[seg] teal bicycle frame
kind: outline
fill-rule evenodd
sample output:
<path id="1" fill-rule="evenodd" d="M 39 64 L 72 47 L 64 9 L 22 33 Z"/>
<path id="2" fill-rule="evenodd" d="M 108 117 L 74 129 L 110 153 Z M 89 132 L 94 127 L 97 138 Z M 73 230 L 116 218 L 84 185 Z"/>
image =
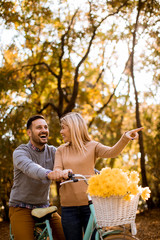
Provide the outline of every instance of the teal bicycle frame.
<path id="1" fill-rule="evenodd" d="M 121 233 L 121 231 L 120 230 L 116 230 L 108 231 L 109 232 L 104 231 L 98 226 L 96 218 L 94 206 L 92 202 L 92 200 L 89 194 L 88 195 L 88 201 L 91 213 L 90 216 L 83 238 L 83 240 L 87 240 L 91 239 L 91 237 L 95 229 L 97 230 L 95 236 L 95 240 L 105 239 L 103 238 L 106 237 L 110 235 L 115 234 Z M 85 176 L 78 174 L 74 174 L 71 176 L 69 176 L 71 180 L 66 181 L 61 183 L 60 185 L 71 182 L 77 182 L 83 180 L 88 185 L 87 180 Z M 79 178 L 78 177 L 82 179 L 76 179 Z M 76 176 L 77 178 L 75 178 Z"/>
<path id="2" fill-rule="evenodd" d="M 117 234 L 121 232 L 120 230 L 114 230 L 107 232 L 104 231 L 100 228 L 99 227 L 97 223 L 96 218 L 94 206 L 92 202 L 91 198 L 88 194 L 89 201 L 89 205 L 91 212 L 87 227 L 84 235 L 83 240 L 89 240 L 91 238 L 92 234 L 95 229 L 97 230 L 95 236 L 95 240 L 98 240 L 103 239 L 109 235 L 113 234 Z"/>
<path id="3" fill-rule="evenodd" d="M 49 236 L 49 240 L 53 240 L 51 226 L 50 228 L 50 224 L 48 219 L 47 219 L 43 222 L 37 222 L 35 225 L 34 234 L 34 238 L 38 240 L 47 240 Z M 10 226 L 10 240 L 14 240 L 14 236 L 13 236 L 11 228 L 11 223 Z M 42 229 L 39 231 L 36 229 L 38 228 Z M 43 227 L 43 228 L 40 227 L 44 226 Z"/>

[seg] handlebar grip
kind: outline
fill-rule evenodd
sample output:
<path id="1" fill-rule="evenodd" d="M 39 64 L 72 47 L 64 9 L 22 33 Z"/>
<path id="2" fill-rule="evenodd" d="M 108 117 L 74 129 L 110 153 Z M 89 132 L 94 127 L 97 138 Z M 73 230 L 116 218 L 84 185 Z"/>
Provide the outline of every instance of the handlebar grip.
<path id="1" fill-rule="evenodd" d="M 74 181 L 72 182 L 78 182 L 79 180 L 74 177 L 75 175 L 71 172 L 68 173 L 68 178 L 72 180 Z"/>
<path id="2" fill-rule="evenodd" d="M 68 173 L 68 178 L 71 179 L 73 175 L 73 173 L 71 172 Z"/>

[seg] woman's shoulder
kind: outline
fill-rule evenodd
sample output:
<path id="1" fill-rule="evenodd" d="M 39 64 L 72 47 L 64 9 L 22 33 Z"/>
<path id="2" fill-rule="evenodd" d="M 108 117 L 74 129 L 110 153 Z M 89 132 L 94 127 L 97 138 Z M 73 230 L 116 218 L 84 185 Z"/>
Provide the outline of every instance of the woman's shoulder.
<path id="1" fill-rule="evenodd" d="M 66 143 L 62 144 L 58 147 L 57 146 L 57 150 L 61 150 L 69 146 L 69 143 Z"/>
<path id="2" fill-rule="evenodd" d="M 88 142 L 87 141 L 86 146 L 95 146 L 99 143 L 97 141 L 93 140 L 92 140 Z"/>
<path id="3" fill-rule="evenodd" d="M 57 146 L 57 151 L 63 151 L 69 147 L 71 147 L 70 143 L 65 143 L 63 144 L 58 147 Z M 97 144 L 99 144 L 97 141 L 93 140 L 86 142 L 85 145 L 87 147 L 96 147 Z"/>

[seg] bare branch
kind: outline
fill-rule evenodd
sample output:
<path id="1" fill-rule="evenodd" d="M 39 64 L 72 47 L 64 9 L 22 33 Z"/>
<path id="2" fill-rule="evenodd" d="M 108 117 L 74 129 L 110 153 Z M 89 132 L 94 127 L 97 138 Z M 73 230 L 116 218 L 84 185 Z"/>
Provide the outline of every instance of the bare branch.
<path id="1" fill-rule="evenodd" d="M 85 54 L 84 55 L 78 64 L 75 70 L 74 83 L 73 89 L 72 96 L 69 103 L 64 111 L 64 113 L 66 113 L 72 110 L 75 106 L 76 96 L 77 98 L 78 92 L 78 87 L 79 85 L 78 80 L 79 70 L 82 64 L 86 59 L 87 58 L 89 53 L 94 39 L 96 35 L 96 31 L 107 18 L 116 14 L 120 11 L 120 9 L 124 7 L 128 1 L 129 0 L 126 0 L 116 11 L 116 12 L 110 14 L 103 18 L 102 19 L 97 25 L 94 25 L 94 23 L 91 14 L 91 5 L 90 6 L 90 21 L 92 25 L 92 29 L 93 29 L 92 35 L 89 42 L 88 47 Z M 90 5 L 92 3 L 90 1 L 89 3 Z"/>
<path id="2" fill-rule="evenodd" d="M 42 112 L 50 106 L 55 110 L 55 113 L 56 111 L 59 116 L 59 112 L 58 109 L 54 104 L 49 102 L 50 103 L 45 104 L 41 110 L 37 111 L 37 113 L 41 114 Z"/>
<path id="3" fill-rule="evenodd" d="M 97 115 L 101 113 L 108 105 L 111 101 L 113 97 L 115 94 L 115 92 L 122 79 L 121 77 L 118 83 L 114 89 L 112 93 L 109 97 L 109 98 L 105 104 L 98 110 L 97 109 L 95 117 L 93 117 L 89 124 L 89 127 L 92 125 Z"/>
<path id="4" fill-rule="evenodd" d="M 30 64 L 24 65 L 19 69 L 12 71 L 13 73 L 18 72 L 25 68 L 28 68 L 33 67 L 33 68 L 37 66 L 42 65 L 46 66 L 46 67 L 51 74 L 57 78 L 58 78 L 58 75 L 54 72 L 52 70 L 47 63 L 43 62 L 38 62 L 40 63 Z"/>

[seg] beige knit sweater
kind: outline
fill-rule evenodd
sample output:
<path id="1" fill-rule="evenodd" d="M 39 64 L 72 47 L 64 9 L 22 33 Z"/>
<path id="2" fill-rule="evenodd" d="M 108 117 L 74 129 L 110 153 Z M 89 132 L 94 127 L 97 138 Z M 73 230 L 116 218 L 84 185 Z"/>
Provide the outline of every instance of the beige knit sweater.
<path id="1" fill-rule="evenodd" d="M 122 137 L 121 137 L 121 138 L 113 147 L 105 146 L 102 144 L 95 141 L 91 141 L 89 142 L 85 145 L 86 149 L 85 155 L 82 153 L 77 152 L 73 146 L 72 145 L 64 144 L 57 148 L 57 150 L 55 156 L 55 160 L 54 169 L 58 168 L 62 170 L 67 169 L 72 169 L 74 174 L 93 175 L 94 173 L 94 168 L 96 160 L 98 157 L 107 158 L 113 158 L 120 154 L 121 152 L 130 140 L 129 140 L 124 133 Z M 65 184 L 60 187 L 60 194 L 61 206 L 78 206 L 87 205 L 88 203 L 88 199 L 86 194 L 87 186 L 85 182 L 81 181 L 80 182 L 74 183 L 69 183 Z"/>

